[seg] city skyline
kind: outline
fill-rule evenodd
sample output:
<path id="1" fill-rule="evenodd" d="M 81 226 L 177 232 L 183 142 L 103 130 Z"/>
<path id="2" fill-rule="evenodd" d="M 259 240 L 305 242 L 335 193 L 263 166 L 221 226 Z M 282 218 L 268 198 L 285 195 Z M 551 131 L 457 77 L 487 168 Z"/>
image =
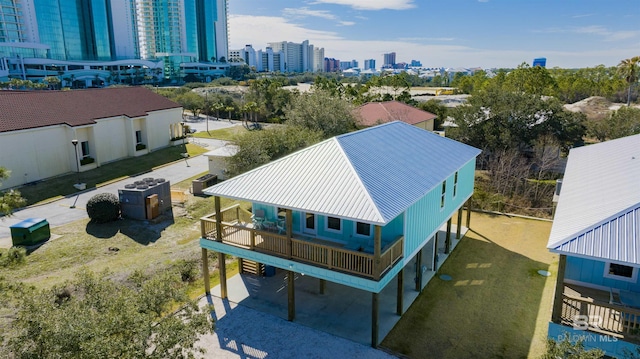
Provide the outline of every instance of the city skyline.
<path id="1" fill-rule="evenodd" d="M 632 11 L 638 6 L 631 0 L 600 1 L 594 0 L 579 1 L 575 0 L 564 1 L 544 0 L 531 2 L 492 0 L 419 1 L 413 0 L 317 0 L 268 2 L 253 0 L 237 0 L 229 3 L 229 28 L 230 48 L 240 48 L 249 43 L 257 49 L 266 47 L 268 42 L 285 41 L 300 42 L 307 39 L 318 47 L 324 47 L 326 57 L 347 61 L 373 59 L 382 65 L 384 53 L 397 52 L 396 62 L 421 61 L 424 67 L 515 67 L 524 62 L 530 64 L 536 57 L 547 57 L 547 67 L 573 68 L 617 65 L 620 60 L 640 55 L 640 11 Z"/>

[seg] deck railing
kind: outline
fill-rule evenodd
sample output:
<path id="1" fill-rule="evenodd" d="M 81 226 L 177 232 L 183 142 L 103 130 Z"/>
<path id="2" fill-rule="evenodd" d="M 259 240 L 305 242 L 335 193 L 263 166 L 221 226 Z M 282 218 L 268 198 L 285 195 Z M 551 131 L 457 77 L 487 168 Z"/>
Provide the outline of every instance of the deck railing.
<path id="1" fill-rule="evenodd" d="M 233 245 L 273 255 L 339 271 L 375 279 L 379 278 L 402 258 L 404 237 L 400 236 L 393 242 L 387 245 L 381 252 L 379 269 L 376 271 L 374 254 L 353 250 L 346 249 L 337 245 L 316 242 L 312 239 L 289 238 L 285 235 L 253 228 L 247 225 L 251 222 L 251 213 L 242 209 L 238 204 L 221 210 L 222 219 L 221 226 L 222 242 Z M 215 213 L 201 218 L 201 230 L 203 238 L 216 240 L 216 226 Z"/>
<path id="2" fill-rule="evenodd" d="M 575 327 L 581 329 L 585 329 L 600 334 L 610 335 L 617 338 L 636 343 L 640 342 L 640 309 L 633 308 L 601 302 L 588 298 L 582 298 L 564 294 L 561 318 L 563 324 Z"/>

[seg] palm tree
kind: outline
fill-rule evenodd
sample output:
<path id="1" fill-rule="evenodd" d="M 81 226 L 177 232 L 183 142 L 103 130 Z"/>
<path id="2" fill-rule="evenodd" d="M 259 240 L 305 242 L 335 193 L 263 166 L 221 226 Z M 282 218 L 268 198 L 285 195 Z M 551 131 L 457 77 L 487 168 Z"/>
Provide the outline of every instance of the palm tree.
<path id="1" fill-rule="evenodd" d="M 228 113 L 228 118 L 229 122 L 233 122 L 231 120 L 231 113 L 235 108 L 232 106 L 226 106 L 225 109 Z"/>
<path id="2" fill-rule="evenodd" d="M 636 56 L 629 59 L 625 59 L 621 61 L 618 65 L 618 71 L 629 85 L 628 90 L 627 102 L 627 106 L 630 106 L 631 94 L 632 85 L 638 81 L 639 70 L 638 67 L 640 63 L 640 56 Z"/>

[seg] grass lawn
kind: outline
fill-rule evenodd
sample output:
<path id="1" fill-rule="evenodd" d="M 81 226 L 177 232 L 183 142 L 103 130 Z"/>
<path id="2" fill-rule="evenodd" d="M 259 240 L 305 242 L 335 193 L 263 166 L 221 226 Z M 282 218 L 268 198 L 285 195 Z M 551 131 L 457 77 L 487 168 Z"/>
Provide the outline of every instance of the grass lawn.
<path id="1" fill-rule="evenodd" d="M 546 245 L 551 226 L 549 222 L 473 213 L 471 220 L 471 230 L 455 249 L 437 274 L 450 274 L 454 280 L 444 281 L 435 276 L 382 343 L 382 346 L 412 358 L 535 358 L 544 353 L 547 330 L 547 324 L 550 319 L 557 267 L 558 257 L 548 252 Z M 550 271 L 553 275 L 545 278 L 536 273 L 541 269 Z"/>
<path id="2" fill-rule="evenodd" d="M 185 204 L 185 208 L 175 207 L 157 222 L 140 221 L 125 219 L 110 223 L 97 225 L 90 223 L 88 219 L 78 221 L 51 229 L 52 239 L 36 249 L 27 256 L 26 264 L 12 268 L 0 268 L 0 277 L 31 284 L 39 288 L 46 288 L 61 284 L 73 278 L 80 269 L 87 268 L 95 272 L 109 271 L 114 279 L 125 279 L 136 270 L 144 271 L 150 274 L 167 269 L 180 259 L 197 261 L 200 269 L 201 252 L 198 241 L 200 234 L 200 222 L 196 219 L 214 211 L 214 202 L 211 198 L 191 197 Z M 201 280 L 193 283 L 190 293 L 196 297 L 205 291 Z M 217 270 L 210 270 L 212 287 L 218 283 Z M 228 270 L 230 276 L 237 273 L 237 267 L 230 263 Z M 222 199 L 222 207 L 237 203 L 227 199 Z M 217 264 L 214 258 L 210 263 L 211 269 Z"/>
<path id="3" fill-rule="evenodd" d="M 193 137 L 200 138 L 207 138 L 224 140 L 229 141 L 236 141 L 237 137 L 247 132 L 247 130 L 244 126 L 240 125 L 236 125 L 236 126 L 214 130 L 212 130 L 207 133 L 207 131 L 200 131 L 193 134 Z"/>
<path id="4" fill-rule="evenodd" d="M 131 176 L 150 171 L 154 168 L 175 161 L 183 159 L 181 153 L 189 152 L 190 156 L 195 156 L 207 152 L 205 148 L 191 144 L 187 144 L 185 149 L 185 145 L 181 145 L 170 147 L 155 151 L 143 156 L 125 159 L 103 165 L 95 169 L 85 172 L 79 174 L 81 181 L 87 184 L 87 188 L 93 188 L 127 176 Z M 19 191 L 26 200 L 28 205 L 36 204 L 40 202 L 58 198 L 78 192 L 70 183 L 77 183 L 78 174 L 74 172 L 61 176 L 49 179 L 19 188 Z"/>

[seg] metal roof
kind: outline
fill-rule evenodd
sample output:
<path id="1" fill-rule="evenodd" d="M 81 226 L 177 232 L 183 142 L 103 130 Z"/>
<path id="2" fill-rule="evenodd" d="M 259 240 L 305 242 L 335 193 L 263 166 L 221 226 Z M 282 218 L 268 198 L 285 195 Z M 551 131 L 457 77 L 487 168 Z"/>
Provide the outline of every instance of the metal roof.
<path id="1" fill-rule="evenodd" d="M 640 265 L 640 209 L 640 134 L 588 146 L 572 149 L 570 152 L 556 212 L 547 247 L 554 252 L 565 254 L 588 257 L 623 263 Z"/>
<path id="2" fill-rule="evenodd" d="M 386 224 L 479 154 L 480 150 L 398 121 L 335 137 L 272 162 L 206 189 L 206 194 L 252 201 L 297 210 L 329 215 L 374 224 Z"/>

